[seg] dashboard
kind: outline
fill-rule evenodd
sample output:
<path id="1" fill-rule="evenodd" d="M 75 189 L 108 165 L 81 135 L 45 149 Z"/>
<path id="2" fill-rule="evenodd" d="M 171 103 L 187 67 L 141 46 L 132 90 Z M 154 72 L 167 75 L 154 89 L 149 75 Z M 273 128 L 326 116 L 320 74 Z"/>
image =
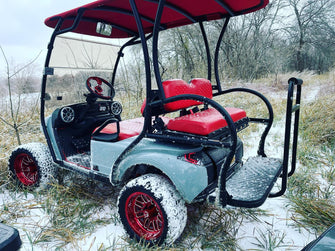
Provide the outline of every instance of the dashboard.
<path id="1" fill-rule="evenodd" d="M 60 108 L 59 113 L 59 120 L 65 124 L 69 125 L 75 123 L 79 123 L 84 120 L 88 117 L 94 117 L 96 118 L 108 116 L 108 117 L 113 116 L 119 116 L 122 112 L 122 105 L 117 101 L 100 101 L 92 104 L 83 103 L 67 106 Z"/>

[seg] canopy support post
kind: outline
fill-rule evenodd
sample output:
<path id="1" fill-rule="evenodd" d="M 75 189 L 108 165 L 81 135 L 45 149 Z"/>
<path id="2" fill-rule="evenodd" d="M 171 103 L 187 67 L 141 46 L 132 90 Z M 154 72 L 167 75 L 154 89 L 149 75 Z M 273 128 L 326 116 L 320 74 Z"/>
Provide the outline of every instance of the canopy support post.
<path id="1" fill-rule="evenodd" d="M 218 62 L 220 46 L 222 42 L 223 36 L 227 28 L 230 18 L 231 17 L 227 17 L 225 20 L 225 22 L 220 34 L 216 47 L 215 53 L 214 64 L 215 75 L 217 86 L 218 92 L 222 92 L 222 90 L 219 73 L 218 68 Z"/>

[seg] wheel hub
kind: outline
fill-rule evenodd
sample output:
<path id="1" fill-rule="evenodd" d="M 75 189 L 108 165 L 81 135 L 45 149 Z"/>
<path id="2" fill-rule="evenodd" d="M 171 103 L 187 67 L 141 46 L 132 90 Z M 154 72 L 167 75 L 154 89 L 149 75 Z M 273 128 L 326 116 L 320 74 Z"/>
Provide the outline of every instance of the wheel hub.
<path id="1" fill-rule="evenodd" d="M 38 178 L 38 170 L 37 166 L 35 162 L 29 155 L 25 153 L 20 153 L 16 158 L 14 162 L 14 169 L 18 179 L 25 185 L 28 186 L 34 185 L 37 182 Z"/>
<path id="2" fill-rule="evenodd" d="M 143 238 L 147 240 L 153 240 L 159 238 L 163 232 L 164 227 L 164 223 L 163 214 L 161 209 L 157 202 L 150 196 L 144 193 L 138 192 L 131 194 L 127 200 L 126 215 L 130 226 L 134 231 L 138 235 Z"/>

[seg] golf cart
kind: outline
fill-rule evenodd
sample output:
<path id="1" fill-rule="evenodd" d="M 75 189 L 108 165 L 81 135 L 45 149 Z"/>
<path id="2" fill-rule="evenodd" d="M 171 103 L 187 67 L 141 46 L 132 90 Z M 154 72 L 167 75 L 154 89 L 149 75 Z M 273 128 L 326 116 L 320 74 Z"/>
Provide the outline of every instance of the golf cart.
<path id="1" fill-rule="evenodd" d="M 267 0 L 106 0 L 100 0 L 51 17 L 45 20 L 46 25 L 54 29 L 48 48 L 41 90 L 41 126 L 48 144 L 32 143 L 20 146 L 13 151 L 9 161 L 9 170 L 21 186 L 30 187 L 45 185 L 56 175 L 59 168 L 78 172 L 94 179 L 109 182 L 113 185 L 122 187 L 118 199 L 118 210 L 125 229 L 131 238 L 151 244 L 171 244 L 180 236 L 186 224 L 187 214 L 185 203 L 205 202 L 214 204 L 220 207 L 230 206 L 251 208 L 260 206 L 269 197 L 276 197 L 284 194 L 287 184 L 287 178 L 295 172 L 301 88 L 302 80 L 294 78 L 289 79 L 283 159 L 267 157 L 265 150 L 265 141 L 274 119 L 272 106 L 265 96 L 254 90 L 243 88 L 223 89 L 218 68 L 220 46 L 229 21 L 232 17 L 249 13 L 263 8 L 268 4 Z M 85 101 L 72 104 L 60 105 L 47 116 L 48 101 L 55 103 L 66 100 L 60 95 L 55 97 L 48 92 L 50 76 L 54 74 L 54 68 L 49 65 L 56 37 L 69 32 L 114 39 L 129 39 L 120 47 L 110 82 L 98 76 L 88 77 L 81 87 Z M 198 76 L 188 82 L 180 79 L 161 79 L 158 57 L 159 33 L 167 29 L 199 23 L 207 54 L 208 71 L 207 76 Z M 142 117 L 122 121 L 122 104 L 114 100 L 116 73 L 125 48 L 140 44 L 142 48 L 145 66 L 146 96 L 141 109 Z M 245 110 L 233 107 L 224 107 L 212 98 L 231 93 L 247 93 L 253 95 L 265 104 L 267 116 L 262 118 L 248 117 Z M 265 128 L 259 140 L 258 155 L 243 162 L 243 143 L 236 133 L 245 129 L 251 123 L 265 124 Z M 206 22 L 219 19 L 224 20 L 214 53 L 211 53 L 204 26 Z M 281 183 L 277 192 L 270 192 L 279 177 Z M 291 140 L 291 122 L 294 118 L 292 144 Z M 290 151 L 292 162 L 288 163 Z"/>

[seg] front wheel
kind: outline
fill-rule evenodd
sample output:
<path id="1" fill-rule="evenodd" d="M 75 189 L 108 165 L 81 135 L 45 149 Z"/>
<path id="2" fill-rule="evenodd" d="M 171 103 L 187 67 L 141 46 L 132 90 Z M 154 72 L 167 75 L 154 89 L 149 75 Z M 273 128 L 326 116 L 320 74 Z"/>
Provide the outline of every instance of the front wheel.
<path id="1" fill-rule="evenodd" d="M 9 171 L 12 177 L 16 182 L 19 186 L 28 188 L 33 187 L 47 187 L 52 180 L 55 176 L 56 172 L 56 168 L 52 160 L 52 158 L 48 148 L 44 144 L 40 143 L 30 143 L 24 145 L 18 146 L 12 153 L 9 159 L 8 163 Z"/>
<path id="2" fill-rule="evenodd" d="M 153 174 L 148 174 L 139 177 L 131 181 L 121 190 L 118 201 L 118 208 L 121 220 L 126 231 L 130 237 L 139 241 L 143 241 L 147 244 L 151 245 L 172 244 L 182 233 L 186 224 L 187 216 L 187 210 L 184 201 L 174 187 L 168 180 L 161 176 Z"/>

